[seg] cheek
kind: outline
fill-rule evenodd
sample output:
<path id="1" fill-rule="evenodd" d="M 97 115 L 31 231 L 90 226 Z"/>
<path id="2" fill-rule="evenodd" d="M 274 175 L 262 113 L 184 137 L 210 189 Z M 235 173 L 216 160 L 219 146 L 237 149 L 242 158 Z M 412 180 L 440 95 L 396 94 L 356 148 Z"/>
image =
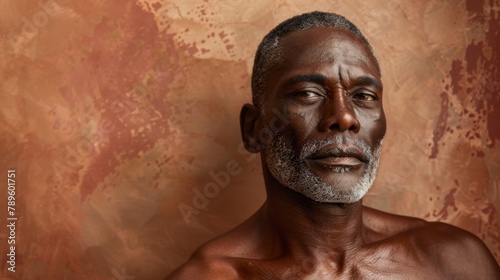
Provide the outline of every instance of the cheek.
<path id="1" fill-rule="evenodd" d="M 266 111 L 266 115 L 262 124 L 266 133 L 271 132 L 270 134 L 277 136 L 282 136 L 286 138 L 288 143 L 296 153 L 300 153 L 300 144 L 306 140 L 310 134 L 312 134 L 318 125 L 319 117 L 317 110 L 307 110 L 303 108 L 299 108 L 296 106 L 290 106 L 290 104 L 283 105 L 281 106 L 276 106 Z M 266 146 L 273 144 L 265 141 L 261 141 Z M 262 137 L 263 138 L 273 141 L 272 138 Z"/>
<path id="2" fill-rule="evenodd" d="M 290 110 L 289 123 L 289 128 L 295 137 L 297 141 L 301 142 L 308 138 L 308 136 L 314 132 L 318 126 L 321 119 L 320 113 L 317 109 L 313 109 L 307 110 L 303 109 L 294 111 Z"/>
<path id="3" fill-rule="evenodd" d="M 371 112 L 361 111 L 357 116 L 361 126 L 361 130 L 367 135 L 367 137 L 373 145 L 380 141 L 385 136 L 386 130 L 386 120 L 383 111 L 375 112 Z"/>

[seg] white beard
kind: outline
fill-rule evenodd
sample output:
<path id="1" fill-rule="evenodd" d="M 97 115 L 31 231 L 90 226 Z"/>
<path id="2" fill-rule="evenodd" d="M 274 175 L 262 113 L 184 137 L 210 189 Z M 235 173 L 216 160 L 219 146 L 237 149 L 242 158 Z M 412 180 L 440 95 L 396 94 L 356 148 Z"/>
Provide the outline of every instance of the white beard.
<path id="1" fill-rule="evenodd" d="M 343 138 L 339 136 L 326 140 L 314 141 L 306 143 L 303 147 L 298 157 L 293 150 L 290 138 L 283 135 L 273 135 L 267 152 L 266 161 L 271 174 L 283 185 L 317 202 L 324 203 L 353 203 L 359 201 L 368 191 L 374 182 L 379 164 L 382 140 L 376 146 L 372 152 L 368 145 L 362 141 Z M 354 145 L 358 147 L 363 153 L 367 159 L 368 165 L 361 177 L 354 185 L 333 186 L 326 183 L 321 178 L 310 171 L 306 163 L 306 158 L 312 155 L 318 150 L 326 145 L 331 145 L 333 144 L 337 146 Z M 333 172 L 342 173 L 349 171 L 348 167 L 337 167 L 332 169 Z"/>

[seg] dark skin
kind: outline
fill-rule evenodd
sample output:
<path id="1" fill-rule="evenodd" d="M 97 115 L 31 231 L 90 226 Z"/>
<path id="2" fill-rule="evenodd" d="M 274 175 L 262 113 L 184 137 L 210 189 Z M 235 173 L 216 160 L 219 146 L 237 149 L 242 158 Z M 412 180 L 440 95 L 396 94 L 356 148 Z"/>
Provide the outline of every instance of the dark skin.
<path id="1" fill-rule="evenodd" d="M 282 185 L 269 171 L 266 159 L 270 145 L 258 134 L 272 123 L 278 133 L 290 137 L 294 149 L 298 154 L 306 141 L 329 138 L 338 135 L 359 139 L 373 148 L 385 136 L 386 124 L 382 103 L 382 84 L 375 59 L 361 40 L 350 32 L 332 28 L 311 28 L 286 35 L 279 44 L 284 57 L 272 70 L 267 82 L 265 112 L 261 114 L 261 108 L 248 104 L 244 105 L 241 115 L 241 127 L 243 140 L 248 151 L 261 154 L 267 197 L 266 202 L 252 217 L 234 229 L 200 247 L 187 262 L 172 273 L 167 279 L 422 279 L 500 279 L 500 268 L 484 244 L 474 235 L 450 225 L 386 213 L 363 206 L 361 201 L 349 204 L 316 202 Z M 332 186 L 351 183 L 359 178 L 367 164 L 349 158 L 325 160 L 308 159 L 306 163 L 310 171 Z M 341 174 L 331 171 L 330 166 L 355 165 L 352 171 Z M 277 121 L 272 108 L 278 109 L 284 116 Z"/>

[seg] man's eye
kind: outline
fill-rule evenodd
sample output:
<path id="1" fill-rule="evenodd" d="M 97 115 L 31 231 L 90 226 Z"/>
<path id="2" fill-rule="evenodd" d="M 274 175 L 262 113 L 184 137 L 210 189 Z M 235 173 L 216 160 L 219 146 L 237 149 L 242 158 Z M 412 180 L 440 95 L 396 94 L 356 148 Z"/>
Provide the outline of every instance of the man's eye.
<path id="1" fill-rule="evenodd" d="M 317 92 L 310 91 L 304 90 L 306 91 L 300 91 L 295 93 L 296 96 L 310 98 L 320 97 L 320 94 L 316 93 Z"/>
<path id="2" fill-rule="evenodd" d="M 354 98 L 359 100 L 366 101 L 373 101 L 377 99 L 377 97 L 373 94 L 369 93 L 365 93 L 361 92 L 362 93 L 356 93 L 354 96 Z"/>

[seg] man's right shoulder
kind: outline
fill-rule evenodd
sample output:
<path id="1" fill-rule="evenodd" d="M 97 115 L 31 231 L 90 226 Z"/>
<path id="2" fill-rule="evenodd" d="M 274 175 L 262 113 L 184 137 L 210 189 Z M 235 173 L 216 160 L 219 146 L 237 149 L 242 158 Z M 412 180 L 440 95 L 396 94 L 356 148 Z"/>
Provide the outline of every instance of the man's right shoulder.
<path id="1" fill-rule="evenodd" d="M 202 247 L 195 251 L 188 261 L 171 273 L 165 280 L 200 279 L 215 279 L 228 280 L 239 279 L 237 271 L 230 263 L 228 257 L 221 256 L 213 253 Z"/>
<path id="2" fill-rule="evenodd" d="M 252 221 L 255 215 L 235 228 L 209 241 L 197 249 L 192 255 L 189 260 L 170 274 L 166 279 L 170 280 L 185 279 L 224 279 L 241 279 L 237 270 L 238 260 L 254 257 L 256 249 L 259 248 L 255 227 Z"/>

